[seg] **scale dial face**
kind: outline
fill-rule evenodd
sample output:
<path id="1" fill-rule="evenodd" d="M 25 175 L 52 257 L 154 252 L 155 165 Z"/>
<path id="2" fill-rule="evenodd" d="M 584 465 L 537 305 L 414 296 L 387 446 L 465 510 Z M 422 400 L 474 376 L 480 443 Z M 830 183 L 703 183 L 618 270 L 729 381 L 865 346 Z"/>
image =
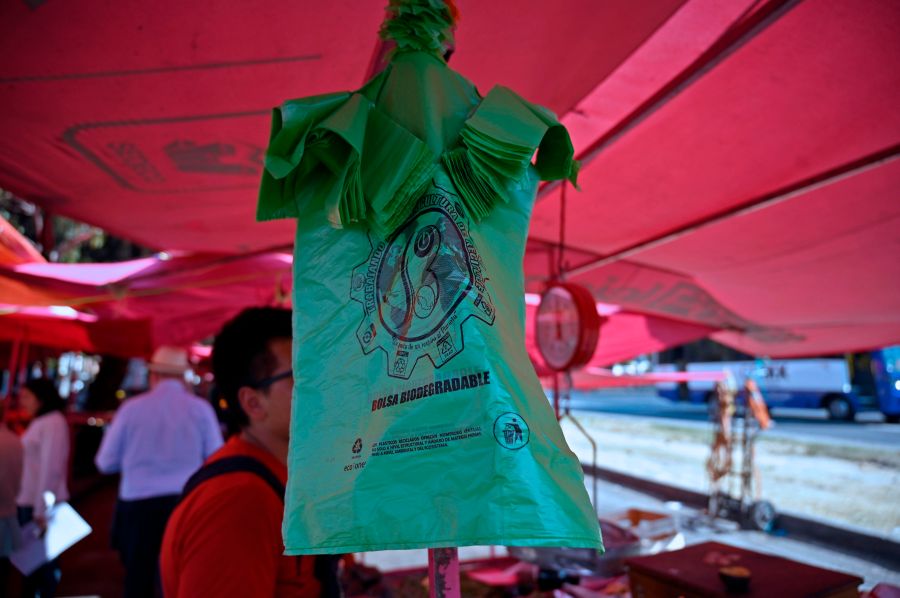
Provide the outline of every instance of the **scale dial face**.
<path id="1" fill-rule="evenodd" d="M 586 364 L 590 359 L 596 347 L 599 331 L 599 319 L 593 298 L 587 290 L 582 287 L 565 283 L 552 285 L 543 295 L 536 317 L 536 341 L 538 349 L 547 365 L 553 370 L 562 371 Z"/>

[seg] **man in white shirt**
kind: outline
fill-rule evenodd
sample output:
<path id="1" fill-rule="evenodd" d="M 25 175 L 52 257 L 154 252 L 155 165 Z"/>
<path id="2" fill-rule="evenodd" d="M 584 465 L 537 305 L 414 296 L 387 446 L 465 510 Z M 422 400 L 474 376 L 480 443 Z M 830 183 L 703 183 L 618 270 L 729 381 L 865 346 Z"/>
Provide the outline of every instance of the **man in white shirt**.
<path id="1" fill-rule="evenodd" d="M 187 353 L 184 349 L 163 346 L 156 351 L 149 365 L 151 390 L 126 401 L 119 409 L 105 433 L 95 460 L 98 469 L 105 473 L 121 472 L 119 495 L 112 531 L 114 548 L 119 552 L 126 570 L 124 597 L 153 597 L 159 587 L 158 564 L 159 552 L 165 525 L 178 500 L 185 482 L 223 442 L 220 428 L 211 405 L 187 390 L 184 377 L 189 367 Z"/>

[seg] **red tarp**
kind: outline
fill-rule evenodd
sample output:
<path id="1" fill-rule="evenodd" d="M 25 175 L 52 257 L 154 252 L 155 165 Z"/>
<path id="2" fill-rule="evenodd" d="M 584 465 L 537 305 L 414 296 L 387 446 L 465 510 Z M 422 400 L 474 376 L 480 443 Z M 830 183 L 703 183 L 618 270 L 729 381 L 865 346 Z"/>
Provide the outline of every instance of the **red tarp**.
<path id="1" fill-rule="evenodd" d="M 900 81 L 900 4 L 878 0 L 735 1 L 675 0 L 642 2 L 566 0 L 552 4 L 458 0 L 462 15 L 452 65 L 486 90 L 500 82 L 557 111 L 572 130 L 577 153 L 585 159 L 580 194 L 567 190 L 564 263 L 573 270 L 568 279 L 588 285 L 600 301 L 722 332 L 715 338 L 749 352 L 779 356 L 857 349 L 900 342 L 900 237 L 896 233 L 900 204 L 890 191 L 900 188 L 900 114 L 895 107 Z M 113 3 L 87 0 L 78 3 L 17 1 L 0 4 L 0 53 L 11 58 L 0 65 L 0 185 L 38 204 L 156 248 L 229 253 L 290 246 L 291 223 L 251 224 L 270 107 L 285 99 L 360 86 L 369 71 L 385 0 L 333 2 L 272 1 L 264 6 L 164 0 L 148 6 L 134 0 Z M 525 263 L 530 290 L 538 292 L 555 262 L 551 245 L 560 239 L 560 187 L 546 187 L 536 208 Z"/>
<path id="2" fill-rule="evenodd" d="M 0 55 L 13 58 L 0 64 L 0 131 L 0 186 L 49 208 L 158 249 L 241 252 L 293 243 L 292 224 L 287 221 L 254 225 L 255 199 L 272 107 L 289 98 L 357 88 L 363 84 L 379 42 L 377 34 L 388 0 L 305 1 L 273 0 L 264 4 L 161 0 L 155 2 L 84 0 L 77 3 L 12 1 L 0 4 Z M 486 91 L 499 82 L 564 114 L 635 50 L 685 0 L 646 0 L 637 11 L 628 0 L 560 0 L 551 6 L 510 0 L 459 1 L 462 20 L 453 64 Z M 583 25 L 588 22 L 616 23 L 601 34 Z"/>
<path id="3" fill-rule="evenodd" d="M 134 344 L 141 350 L 131 354 L 144 354 L 159 344 L 187 345 L 213 334 L 228 319 L 245 307 L 255 305 L 287 304 L 290 292 L 291 256 L 282 253 L 245 256 L 173 255 L 162 259 L 157 257 L 112 264 L 28 264 L 0 273 L 0 303 L 17 304 L 22 286 L 30 290 L 29 299 L 32 305 L 75 307 L 81 314 L 80 324 L 98 319 L 90 329 L 112 327 L 117 322 L 145 322 L 146 335 Z M 18 320 L 0 316 L 0 338 L 15 338 L 23 329 L 27 332 L 35 328 L 23 328 Z M 121 353 L 122 341 L 107 352 Z M 24 340 L 34 344 L 41 344 L 29 334 Z M 66 319 L 61 317 L 60 324 L 66 324 Z"/>
<path id="4" fill-rule="evenodd" d="M 582 193 L 567 192 L 567 244 L 580 250 L 565 257 L 576 268 L 571 280 L 588 285 L 598 299 L 643 312 L 665 315 L 734 330 L 715 337 L 750 353 L 786 356 L 866 348 L 900 342 L 900 208 L 895 192 L 900 186 L 900 118 L 895 99 L 900 88 L 900 4 L 874 1 L 811 0 L 790 6 L 675 95 L 642 113 L 646 116 L 606 146 L 601 133 L 590 140 L 579 137 L 583 155 L 593 158 L 582 171 Z M 561 197 L 557 188 L 538 203 L 531 232 L 533 238 L 557 240 Z M 669 30 L 672 20 L 647 45 L 662 45 L 679 32 Z M 601 144 L 602 152 L 592 153 L 592 143 Z"/>
<path id="5" fill-rule="evenodd" d="M 0 270 L 0 340 L 24 341 L 32 345 L 123 355 L 145 356 L 158 344 L 186 344 L 214 333 L 225 320 L 244 307 L 263 304 L 287 305 L 291 282 L 290 271 L 291 257 L 285 254 L 264 254 L 247 257 L 180 255 L 148 258 L 113 264 L 28 264 L 12 270 Z M 656 316 L 646 316 L 621 310 L 616 306 L 601 304 L 597 308 L 604 318 L 599 345 L 589 365 L 595 367 L 608 365 L 710 335 L 714 328 Z M 540 376 L 552 373 L 542 361 L 534 341 L 535 312 L 540 302 L 540 296 L 528 293 L 526 300 L 526 346 Z M 31 291 L 32 302 L 47 307 L 24 307 L 1 304 L 15 300 L 18 284 L 25 284 Z"/>
<path id="6" fill-rule="evenodd" d="M 8 267 L 31 262 L 45 262 L 44 258 L 25 237 L 24 237 L 7 221 L 0 216 L 0 267 Z"/>
<path id="7" fill-rule="evenodd" d="M 153 349 L 151 342 L 151 325 L 149 319 L 102 319 L 67 308 L 56 307 L 51 308 L 8 306 L 0 305 L 0 340 L 14 343 L 23 342 L 32 347 L 44 347 L 67 351 L 80 351 L 90 353 L 115 355 L 125 357 L 149 357 Z"/>

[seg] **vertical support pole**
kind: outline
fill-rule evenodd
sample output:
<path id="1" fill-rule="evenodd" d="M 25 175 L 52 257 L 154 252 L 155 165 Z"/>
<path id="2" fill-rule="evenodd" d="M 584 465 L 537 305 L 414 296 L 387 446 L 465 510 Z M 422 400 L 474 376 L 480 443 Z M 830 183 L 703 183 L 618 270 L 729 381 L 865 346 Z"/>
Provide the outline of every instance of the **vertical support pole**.
<path id="1" fill-rule="evenodd" d="M 5 398 L 8 402 L 10 400 L 17 380 L 18 368 L 18 357 L 22 342 L 23 342 L 21 338 L 17 337 L 12 342 L 9 366 L 9 375 Z"/>
<path id="2" fill-rule="evenodd" d="M 563 179 L 560 192 L 560 210 L 559 233 L 559 243 L 558 262 L 556 272 L 556 277 L 561 281 L 565 276 L 565 269 L 567 265 L 565 259 L 565 251 L 566 211 L 566 197 L 567 181 Z"/>
<path id="3" fill-rule="evenodd" d="M 448 547 L 446 548 L 436 548 L 428 550 L 428 564 L 429 598 L 461 598 L 458 551 L 456 547 Z"/>
<path id="4" fill-rule="evenodd" d="M 29 372 L 28 367 L 29 366 L 28 362 L 30 347 L 30 345 L 27 340 L 23 340 L 20 354 L 19 365 L 19 371 L 16 378 L 18 385 L 22 385 L 28 381 L 28 376 Z"/>
<path id="5" fill-rule="evenodd" d="M 48 210 L 43 210 L 41 216 L 40 227 L 38 233 L 42 249 L 42 253 L 45 258 L 50 260 L 51 254 L 56 248 L 55 234 L 53 218 L 53 213 Z"/>
<path id="6" fill-rule="evenodd" d="M 554 372 L 553 379 L 553 390 L 554 388 L 553 402 L 554 410 L 556 418 L 559 421 L 561 417 L 560 414 L 560 397 L 559 376 L 559 372 Z"/>

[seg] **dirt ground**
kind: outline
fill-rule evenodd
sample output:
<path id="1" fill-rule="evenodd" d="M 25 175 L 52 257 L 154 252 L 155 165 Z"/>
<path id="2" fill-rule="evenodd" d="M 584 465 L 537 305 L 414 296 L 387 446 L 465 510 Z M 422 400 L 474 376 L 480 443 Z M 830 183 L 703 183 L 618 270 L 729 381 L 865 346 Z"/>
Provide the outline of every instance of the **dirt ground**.
<path id="1" fill-rule="evenodd" d="M 756 445 L 756 462 L 760 473 L 762 498 L 770 501 L 781 511 L 858 527 L 900 541 L 900 502 L 897 498 L 897 490 L 900 486 L 900 449 L 866 448 L 806 440 L 767 438 L 763 433 Z M 711 429 L 633 417 L 580 412 L 576 416 L 598 442 L 598 465 L 649 479 L 703 492 L 709 489 L 706 466 L 712 434 Z M 571 447 L 583 462 L 591 463 L 592 454 L 590 445 L 572 423 L 564 420 L 563 429 Z"/>

